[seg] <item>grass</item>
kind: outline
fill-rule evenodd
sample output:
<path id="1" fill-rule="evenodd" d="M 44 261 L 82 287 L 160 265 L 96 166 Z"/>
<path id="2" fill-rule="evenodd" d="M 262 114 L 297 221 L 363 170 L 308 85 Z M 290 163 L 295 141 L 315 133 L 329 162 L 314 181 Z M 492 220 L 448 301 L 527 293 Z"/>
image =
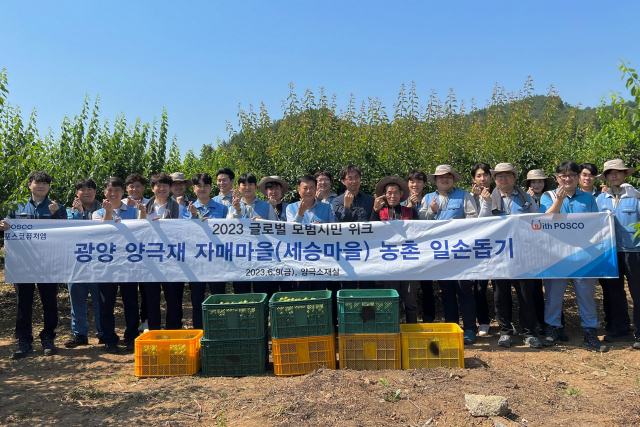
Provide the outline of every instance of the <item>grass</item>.
<path id="1" fill-rule="evenodd" d="M 566 392 L 569 396 L 576 396 L 581 394 L 584 393 L 582 390 L 576 389 L 575 387 L 571 387 L 567 389 Z"/>

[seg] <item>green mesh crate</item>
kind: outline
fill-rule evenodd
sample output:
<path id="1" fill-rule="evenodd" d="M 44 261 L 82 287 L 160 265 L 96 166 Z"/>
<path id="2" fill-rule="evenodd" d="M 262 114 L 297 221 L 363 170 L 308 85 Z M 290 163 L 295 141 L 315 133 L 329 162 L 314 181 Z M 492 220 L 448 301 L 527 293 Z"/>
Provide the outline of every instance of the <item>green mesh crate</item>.
<path id="1" fill-rule="evenodd" d="M 315 336 L 325 336 L 333 333 L 333 327 L 331 297 L 331 291 L 319 291 L 281 292 L 273 295 L 269 303 L 271 318 L 271 337 L 276 339 Z M 283 298 L 291 298 L 287 301 L 282 301 Z"/>
<path id="2" fill-rule="evenodd" d="M 206 340 L 239 339 L 260 338 L 266 335 L 268 326 L 267 295 L 263 293 L 253 294 L 224 294 L 212 295 L 206 299 L 202 305 L 204 338 Z"/>
<path id="3" fill-rule="evenodd" d="M 221 376 L 234 377 L 243 376 L 260 375 L 265 373 L 268 360 L 268 355 L 267 336 L 254 339 L 232 340 L 201 340 L 202 361 L 202 375 L 206 377 L 217 377 Z"/>
<path id="4" fill-rule="evenodd" d="M 339 334 L 364 334 L 399 333 L 399 296 L 396 290 L 386 289 L 372 289 L 368 290 L 340 290 L 337 295 L 338 309 Z"/>

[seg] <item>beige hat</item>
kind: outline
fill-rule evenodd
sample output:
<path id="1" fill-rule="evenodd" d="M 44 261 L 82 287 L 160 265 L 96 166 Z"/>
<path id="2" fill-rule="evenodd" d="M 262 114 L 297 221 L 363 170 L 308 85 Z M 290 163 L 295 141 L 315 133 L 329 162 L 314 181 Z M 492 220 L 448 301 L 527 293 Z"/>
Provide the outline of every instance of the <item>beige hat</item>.
<path id="1" fill-rule="evenodd" d="M 496 165 L 494 169 L 490 170 L 491 175 L 495 180 L 495 176 L 497 173 L 508 172 L 512 172 L 516 178 L 518 174 L 516 167 L 513 164 L 509 163 L 500 163 Z"/>
<path id="2" fill-rule="evenodd" d="M 388 184 L 393 183 L 398 185 L 403 193 L 400 203 L 404 202 L 406 200 L 410 197 L 410 191 L 407 182 L 403 178 L 396 176 L 387 176 L 378 182 L 376 186 L 376 197 L 379 197 L 385 194 L 385 188 Z"/>
<path id="3" fill-rule="evenodd" d="M 264 194 L 267 195 L 266 188 L 266 184 L 271 182 L 275 182 L 279 183 L 282 187 L 283 189 L 283 193 L 286 193 L 289 189 L 289 185 L 285 180 L 278 176 L 268 176 L 261 179 L 258 186 L 259 190 Z"/>
<path id="4" fill-rule="evenodd" d="M 173 181 L 181 181 L 186 182 L 188 186 L 191 186 L 192 185 L 192 181 L 191 180 L 186 178 L 185 174 L 181 172 L 175 172 L 169 175 L 171 177 Z"/>
<path id="5" fill-rule="evenodd" d="M 521 187 L 526 188 L 530 188 L 530 180 L 545 180 L 547 185 L 552 185 L 555 180 L 551 177 L 546 177 L 544 171 L 540 169 L 536 169 L 534 170 L 530 170 L 527 174 L 526 179 L 521 182 Z"/>
<path id="6" fill-rule="evenodd" d="M 605 175 L 608 171 L 613 170 L 622 170 L 626 172 L 625 176 L 629 176 L 635 172 L 635 168 L 630 168 L 626 167 L 621 159 L 616 159 L 605 162 L 602 173 L 595 178 L 602 180 L 606 180 Z"/>
<path id="7" fill-rule="evenodd" d="M 454 183 L 460 180 L 460 175 L 453 170 L 452 166 L 448 165 L 439 165 L 433 174 L 427 174 L 427 180 L 432 183 L 435 183 L 435 177 L 441 175 L 452 174 L 454 178 Z"/>

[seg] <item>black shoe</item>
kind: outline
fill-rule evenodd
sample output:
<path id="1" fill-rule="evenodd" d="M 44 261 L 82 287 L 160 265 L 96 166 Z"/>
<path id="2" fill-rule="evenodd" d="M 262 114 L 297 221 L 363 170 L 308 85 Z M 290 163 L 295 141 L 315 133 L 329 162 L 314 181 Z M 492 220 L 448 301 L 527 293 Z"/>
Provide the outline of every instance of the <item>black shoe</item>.
<path id="1" fill-rule="evenodd" d="M 640 334 L 638 335 L 636 335 L 636 339 L 632 346 L 633 349 L 637 349 L 640 350 Z"/>
<path id="2" fill-rule="evenodd" d="M 104 337 L 100 337 L 102 338 L 99 338 L 99 342 L 97 343 L 101 344 L 105 344 Z"/>
<path id="3" fill-rule="evenodd" d="M 628 332 L 613 332 L 608 334 L 603 337 L 604 341 L 612 343 L 617 342 L 632 342 L 634 341 L 634 337 L 631 331 L 626 331 Z"/>
<path id="4" fill-rule="evenodd" d="M 562 341 L 568 341 L 568 338 L 564 332 L 564 328 L 556 327 L 551 325 L 547 325 L 545 333 L 545 337 L 542 341 L 543 346 L 551 346 L 557 344 Z"/>
<path id="5" fill-rule="evenodd" d="M 42 339 L 41 342 L 43 350 L 43 355 L 46 356 L 52 356 L 58 353 L 58 351 L 56 347 L 55 346 L 54 341 L 55 340 L 46 338 L 47 339 Z"/>
<path id="6" fill-rule="evenodd" d="M 117 343 L 105 343 L 104 349 L 106 353 L 113 354 L 118 353 L 119 349 L 118 348 Z"/>
<path id="7" fill-rule="evenodd" d="M 30 341 L 26 340 L 20 340 L 17 347 L 12 356 L 12 359 L 16 360 L 21 359 L 27 356 L 33 349 Z"/>
<path id="8" fill-rule="evenodd" d="M 72 338 L 64 343 L 65 348 L 74 348 L 80 346 L 88 345 L 88 339 L 86 336 L 82 335 L 76 335 L 74 334 Z"/>
<path id="9" fill-rule="evenodd" d="M 126 352 L 134 352 L 135 350 L 135 340 L 130 340 L 132 341 L 125 341 L 124 343 Z"/>
<path id="10" fill-rule="evenodd" d="M 601 342 L 597 335 L 595 328 L 584 328 L 584 346 L 591 350 L 602 352 L 606 352 L 610 349 Z"/>

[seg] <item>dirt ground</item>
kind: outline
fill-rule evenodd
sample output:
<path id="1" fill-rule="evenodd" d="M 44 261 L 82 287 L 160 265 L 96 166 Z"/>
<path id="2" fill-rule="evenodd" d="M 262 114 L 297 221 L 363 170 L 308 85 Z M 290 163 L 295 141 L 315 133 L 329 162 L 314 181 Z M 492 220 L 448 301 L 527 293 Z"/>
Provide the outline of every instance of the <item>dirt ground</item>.
<path id="1" fill-rule="evenodd" d="M 584 425 L 640 425 L 640 351 L 631 349 L 630 344 L 614 344 L 610 352 L 602 354 L 586 351 L 581 346 L 581 332 L 575 301 L 569 297 L 566 305 L 567 327 L 571 342 L 553 349 L 535 350 L 518 345 L 506 350 L 497 347 L 498 331 L 494 322 L 490 335 L 465 348 L 465 368 L 404 371 L 377 371 L 323 370 L 297 377 L 276 377 L 272 371 L 265 376 L 238 378 L 206 378 L 199 376 L 140 379 L 134 375 L 134 356 L 130 354 L 106 355 L 93 336 L 89 347 L 66 349 L 61 345 L 70 335 L 70 308 L 67 290 L 61 286 L 59 296 L 60 321 L 58 331 L 59 354 L 48 358 L 42 357 L 39 342 L 34 342 L 34 352 L 25 359 L 13 362 L 16 299 L 13 285 L 5 285 L 3 271 L 0 276 L 0 425 L 44 425 L 59 423 L 72 426 L 128 425 L 285 426 L 493 426 Z M 464 394 L 500 395 L 508 398 L 511 415 L 505 418 L 473 418 L 465 408 Z M 36 296 L 34 312 L 34 336 L 38 333 L 42 323 L 40 303 Z M 187 328 L 191 314 L 187 287 L 184 303 Z M 386 401 L 385 397 L 400 389 L 400 401 Z M 380 381 L 383 377 L 389 385 L 387 390 Z M 122 305 L 118 319 L 122 328 Z"/>

